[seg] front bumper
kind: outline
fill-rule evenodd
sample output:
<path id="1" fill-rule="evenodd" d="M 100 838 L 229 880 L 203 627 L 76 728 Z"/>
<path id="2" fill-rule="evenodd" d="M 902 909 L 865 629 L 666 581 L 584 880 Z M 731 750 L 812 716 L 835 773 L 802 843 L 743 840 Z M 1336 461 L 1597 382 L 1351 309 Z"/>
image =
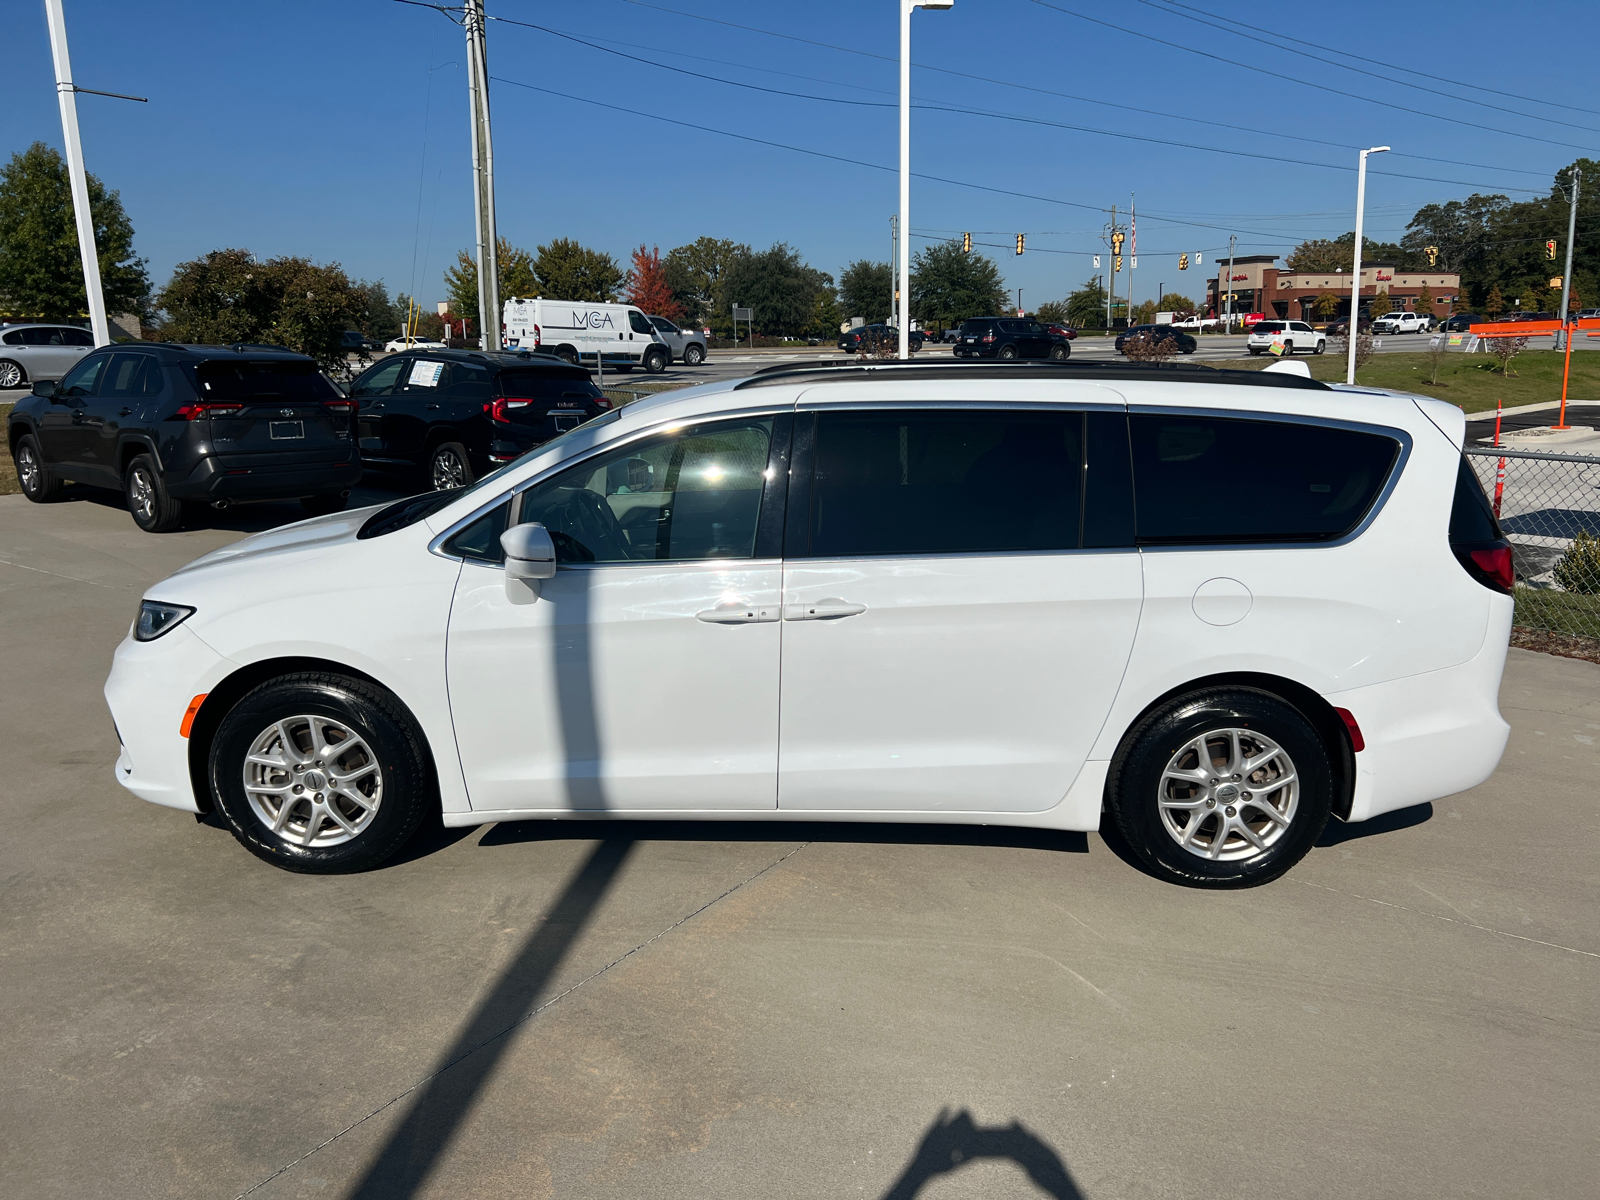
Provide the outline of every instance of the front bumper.
<path id="1" fill-rule="evenodd" d="M 190 812 L 199 812 L 189 771 L 189 741 L 180 732 L 185 712 L 195 696 L 207 694 L 238 666 L 214 651 L 184 624 L 152 642 L 137 642 L 130 636 L 118 646 L 104 692 L 122 746 L 114 771 L 118 782 L 139 797 L 153 803 Z"/>

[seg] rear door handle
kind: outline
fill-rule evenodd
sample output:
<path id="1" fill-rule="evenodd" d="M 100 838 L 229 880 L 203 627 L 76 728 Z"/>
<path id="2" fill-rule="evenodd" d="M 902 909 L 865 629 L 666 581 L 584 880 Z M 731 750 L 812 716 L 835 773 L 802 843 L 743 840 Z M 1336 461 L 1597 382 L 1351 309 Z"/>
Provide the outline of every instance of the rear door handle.
<path id="1" fill-rule="evenodd" d="M 118 411 L 118 415 L 125 417 L 131 414 L 134 410 L 130 407 L 124 407 Z"/>
<path id="2" fill-rule="evenodd" d="M 696 613 L 697 619 L 704 622 L 722 624 L 737 624 L 775 622 L 779 619 L 777 606 L 769 605 L 765 606 L 736 604 L 736 605 L 723 604 Z"/>
<path id="3" fill-rule="evenodd" d="M 867 606 L 834 598 L 805 603 L 790 603 L 784 605 L 783 618 L 788 621 L 815 620 L 832 620 L 861 614 L 867 611 Z"/>

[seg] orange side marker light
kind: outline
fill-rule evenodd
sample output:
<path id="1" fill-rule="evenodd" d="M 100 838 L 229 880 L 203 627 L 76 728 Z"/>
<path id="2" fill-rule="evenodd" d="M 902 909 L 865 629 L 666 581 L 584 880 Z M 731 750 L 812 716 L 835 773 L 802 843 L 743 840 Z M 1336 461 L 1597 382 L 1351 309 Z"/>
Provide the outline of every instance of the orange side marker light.
<path id="1" fill-rule="evenodd" d="M 194 720 L 203 703 L 207 697 L 208 693 L 195 696 L 189 704 L 183 716 L 180 727 L 180 736 L 186 739 L 189 738 Z"/>

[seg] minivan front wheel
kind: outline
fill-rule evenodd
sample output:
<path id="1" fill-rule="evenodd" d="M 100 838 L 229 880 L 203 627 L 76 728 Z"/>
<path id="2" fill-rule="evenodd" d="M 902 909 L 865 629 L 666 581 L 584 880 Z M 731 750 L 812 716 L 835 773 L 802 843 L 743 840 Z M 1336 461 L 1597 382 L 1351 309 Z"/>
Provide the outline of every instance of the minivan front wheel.
<path id="1" fill-rule="evenodd" d="M 390 857 L 420 824 L 432 792 L 432 777 L 420 734 L 398 700 L 384 689 L 361 680 L 320 672 L 289 675 L 264 683 L 246 695 L 223 719 L 212 745 L 208 773 L 217 805 L 238 841 L 257 856 L 287 870 L 309 873 L 341 873 L 370 869 Z"/>
<path id="2" fill-rule="evenodd" d="M 1304 856 L 1320 836 L 1332 811 L 1332 769 L 1322 739 L 1298 710 L 1272 694 L 1247 688 L 1221 688 L 1180 697 L 1147 716 L 1128 735 L 1114 760 L 1108 787 L 1108 807 L 1130 849 L 1153 874 L 1170 881 L 1198 887 L 1249 887 L 1275 880 Z"/>

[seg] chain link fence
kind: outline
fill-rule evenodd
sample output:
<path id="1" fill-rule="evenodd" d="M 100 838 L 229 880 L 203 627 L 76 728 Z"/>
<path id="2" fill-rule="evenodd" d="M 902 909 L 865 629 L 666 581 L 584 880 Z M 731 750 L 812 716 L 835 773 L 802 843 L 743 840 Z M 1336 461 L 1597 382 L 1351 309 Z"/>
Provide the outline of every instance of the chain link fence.
<path id="1" fill-rule="evenodd" d="M 1466 453 L 1497 512 L 1502 530 L 1513 545 L 1517 579 L 1514 622 L 1518 627 L 1600 640 L 1600 540 L 1600 457 L 1485 447 L 1467 447 Z"/>

